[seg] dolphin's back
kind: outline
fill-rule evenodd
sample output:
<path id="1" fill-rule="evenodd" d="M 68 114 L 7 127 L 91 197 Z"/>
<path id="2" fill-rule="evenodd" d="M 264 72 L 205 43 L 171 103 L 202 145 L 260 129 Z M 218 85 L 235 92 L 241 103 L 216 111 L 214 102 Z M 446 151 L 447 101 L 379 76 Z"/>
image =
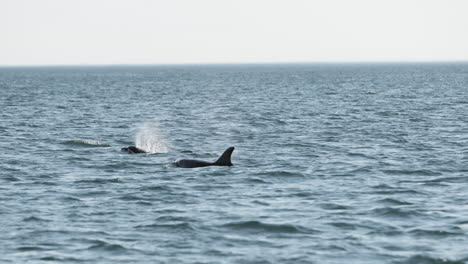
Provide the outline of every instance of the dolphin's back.
<path id="1" fill-rule="evenodd" d="M 231 159 L 232 152 L 234 151 L 234 147 L 230 147 L 224 152 L 216 162 L 209 162 L 198 160 L 194 160 L 184 159 L 176 161 L 175 163 L 178 167 L 187 168 L 205 167 L 208 166 L 232 166 Z"/>
<path id="2" fill-rule="evenodd" d="M 131 154 L 140 153 L 148 153 L 145 150 L 137 148 L 136 146 L 131 146 L 127 147 L 121 148 L 121 151 L 127 152 Z"/>
<path id="3" fill-rule="evenodd" d="M 197 160 L 181 159 L 183 160 L 180 160 L 176 161 L 176 165 L 179 167 L 186 168 L 191 168 L 202 167 L 211 166 L 215 164 L 209 162 Z"/>

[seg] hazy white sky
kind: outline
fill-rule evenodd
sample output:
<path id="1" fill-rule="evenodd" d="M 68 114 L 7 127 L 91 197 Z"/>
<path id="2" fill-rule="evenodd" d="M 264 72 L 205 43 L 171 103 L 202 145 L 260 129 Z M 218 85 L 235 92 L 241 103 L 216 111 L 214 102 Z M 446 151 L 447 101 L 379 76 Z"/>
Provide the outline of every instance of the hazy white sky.
<path id="1" fill-rule="evenodd" d="M 0 65 L 75 64 L 137 64 L 194 63 L 290 62 L 395 61 L 429 61 L 468 60 L 468 0 L 151 0 L 0 0 Z"/>

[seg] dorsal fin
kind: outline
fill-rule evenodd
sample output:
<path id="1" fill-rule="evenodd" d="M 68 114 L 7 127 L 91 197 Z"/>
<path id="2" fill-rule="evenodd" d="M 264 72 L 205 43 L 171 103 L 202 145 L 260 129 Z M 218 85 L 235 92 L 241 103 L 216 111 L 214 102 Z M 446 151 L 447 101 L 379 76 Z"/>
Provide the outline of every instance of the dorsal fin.
<path id="1" fill-rule="evenodd" d="M 214 164 L 214 165 L 223 166 L 230 166 L 234 165 L 231 163 L 231 155 L 235 148 L 233 147 L 229 147 L 220 157 Z"/>

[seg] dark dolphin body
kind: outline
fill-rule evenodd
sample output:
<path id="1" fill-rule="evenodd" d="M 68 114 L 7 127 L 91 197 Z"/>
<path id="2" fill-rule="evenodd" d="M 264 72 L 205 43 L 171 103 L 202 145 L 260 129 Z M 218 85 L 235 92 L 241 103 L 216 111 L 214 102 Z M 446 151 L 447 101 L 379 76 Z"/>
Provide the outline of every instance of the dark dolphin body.
<path id="1" fill-rule="evenodd" d="M 130 154 L 143 153 L 147 153 L 147 152 L 134 146 L 131 146 L 127 147 L 121 148 L 121 151 L 128 152 Z"/>
<path id="2" fill-rule="evenodd" d="M 217 161 L 213 162 L 209 162 L 197 160 L 192 160 L 184 159 L 176 161 L 175 164 L 176 166 L 184 168 L 194 168 L 198 167 L 215 166 L 232 166 L 231 159 L 231 155 L 235 148 L 234 147 L 230 147 L 223 153 Z"/>

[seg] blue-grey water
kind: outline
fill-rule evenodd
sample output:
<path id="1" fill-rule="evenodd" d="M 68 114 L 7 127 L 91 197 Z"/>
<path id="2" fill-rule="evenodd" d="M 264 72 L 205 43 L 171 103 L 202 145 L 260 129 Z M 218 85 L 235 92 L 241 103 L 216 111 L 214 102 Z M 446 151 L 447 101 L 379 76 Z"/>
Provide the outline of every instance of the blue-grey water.
<path id="1" fill-rule="evenodd" d="M 27 263 L 406 263 L 468 263 L 468 64 L 372 64 L 232 65 L 0 68 L 0 262 Z M 188 158 L 214 161 L 229 146 L 237 147 L 232 156 L 233 167 L 177 168 L 170 165 L 177 159 Z M 122 146 L 136 145 L 152 153 L 131 155 L 120 151 Z"/>

